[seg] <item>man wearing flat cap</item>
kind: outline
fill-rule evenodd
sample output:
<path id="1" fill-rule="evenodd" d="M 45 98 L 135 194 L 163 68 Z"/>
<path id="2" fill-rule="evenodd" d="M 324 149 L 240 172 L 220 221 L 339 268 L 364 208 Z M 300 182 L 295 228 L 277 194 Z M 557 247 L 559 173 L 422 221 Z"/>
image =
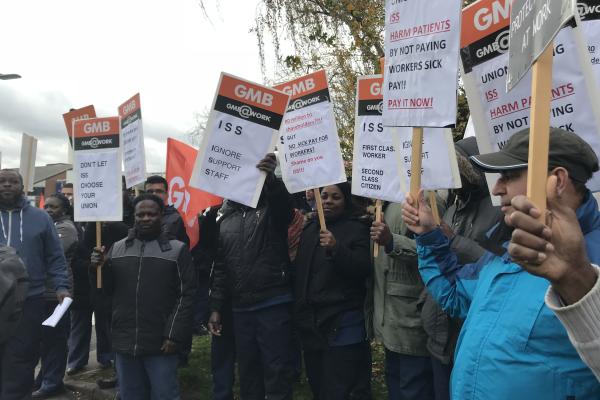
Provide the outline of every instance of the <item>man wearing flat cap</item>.
<path id="1" fill-rule="evenodd" d="M 509 244 L 509 251 L 500 256 L 487 252 L 476 263 L 460 265 L 451 249 L 451 242 L 434 223 L 431 213 L 420 192 L 418 206 L 410 195 L 404 205 L 403 217 L 409 228 L 417 234 L 416 238 L 420 272 L 428 290 L 447 313 L 465 320 L 457 346 L 451 386 L 452 398 L 478 400 L 509 399 L 513 400 L 552 399 L 600 399 L 600 384 L 586 365 L 582 362 L 570 341 L 567 333 L 554 313 L 545 305 L 544 298 L 550 284 L 546 279 L 530 274 L 520 265 L 532 260 L 515 250 L 514 243 Z M 600 260 L 600 215 L 598 205 L 585 184 L 599 168 L 598 159 L 591 147 L 577 135 L 557 128 L 550 128 L 550 134 L 548 182 L 547 187 L 548 196 L 576 215 L 584 238 L 587 256 L 591 262 L 598 264 Z M 529 129 L 514 134 L 499 152 L 470 157 L 471 162 L 483 171 L 500 173 L 500 177 L 493 188 L 493 194 L 500 197 L 506 221 L 510 226 L 515 211 L 513 199 L 523 197 L 527 190 Z M 522 230 L 517 230 L 513 235 L 513 242 Z M 554 214 L 547 215 L 550 224 Z"/>

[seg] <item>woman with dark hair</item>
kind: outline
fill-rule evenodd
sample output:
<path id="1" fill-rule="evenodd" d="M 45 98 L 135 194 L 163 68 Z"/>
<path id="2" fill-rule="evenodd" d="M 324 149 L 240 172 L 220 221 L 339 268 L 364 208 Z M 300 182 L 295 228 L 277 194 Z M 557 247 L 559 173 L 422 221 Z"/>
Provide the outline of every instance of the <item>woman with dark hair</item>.
<path id="1" fill-rule="evenodd" d="M 45 398 L 64 391 L 63 380 L 67 362 L 67 342 L 70 330 L 70 322 L 69 313 L 66 313 L 55 328 L 43 327 L 41 347 L 41 367 L 35 381 L 36 391 L 32 394 L 32 398 Z M 70 218 L 71 205 L 67 197 L 62 194 L 58 193 L 50 196 L 46 199 L 44 208 L 53 221 L 62 245 L 72 286 L 73 282 L 72 275 L 72 262 L 78 243 L 78 234 L 75 225 Z M 47 282 L 45 296 L 46 312 L 49 317 L 58 303 L 51 282 Z M 71 288 L 71 297 L 73 297 L 73 289 Z"/>
<path id="2" fill-rule="evenodd" d="M 366 337 L 364 311 L 367 279 L 371 273 L 369 226 L 354 216 L 350 185 L 346 182 L 322 188 L 321 193 L 327 229 L 321 231 L 318 221 L 310 221 L 303 231 L 294 267 L 295 318 L 303 348 L 307 376 L 315 400 L 371 399 L 371 360 L 370 347 Z"/>

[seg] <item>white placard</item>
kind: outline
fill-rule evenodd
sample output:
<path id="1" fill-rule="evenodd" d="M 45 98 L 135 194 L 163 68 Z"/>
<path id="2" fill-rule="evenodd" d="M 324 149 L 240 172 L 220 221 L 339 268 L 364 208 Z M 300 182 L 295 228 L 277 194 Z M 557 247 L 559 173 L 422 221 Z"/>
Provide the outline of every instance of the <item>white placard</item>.
<path id="1" fill-rule="evenodd" d="M 381 74 L 371 76 L 362 76 L 358 78 L 357 91 L 352 178 L 352 191 L 354 195 L 400 203 L 404 200 L 407 187 L 404 179 L 405 173 L 401 168 L 400 154 L 395 147 L 391 128 L 383 126 L 382 111 L 382 89 L 383 79 Z"/>
<path id="2" fill-rule="evenodd" d="M 215 98 L 190 181 L 190 185 L 212 194 L 244 204 L 251 207 L 256 207 L 260 196 L 266 175 L 256 168 L 257 163 L 268 153 L 273 151 L 281 123 L 289 98 L 287 94 L 226 74 L 221 75 Z"/>
<path id="3" fill-rule="evenodd" d="M 123 151 L 123 162 L 126 187 L 130 188 L 137 184 L 145 182 L 146 176 L 145 148 L 142 121 L 140 97 L 139 92 L 119 107 L 119 115 L 121 118 L 121 140 Z"/>
<path id="4" fill-rule="evenodd" d="M 530 126 L 531 88 L 531 71 L 508 93 L 505 92 L 505 87 L 508 57 L 506 50 L 509 19 L 498 13 L 495 24 L 488 25 L 486 30 L 477 33 L 475 28 L 481 23 L 476 20 L 477 11 L 487 4 L 479 2 L 465 9 L 463 16 L 463 30 L 471 31 L 463 34 L 463 80 L 468 99 L 479 148 L 482 153 L 500 150 L 513 134 Z M 596 153 L 600 155 L 600 107 L 598 90 L 594 82 L 588 50 L 580 26 L 572 27 L 567 26 L 561 30 L 554 40 L 553 87 L 552 91 L 551 126 L 558 127 L 578 134 L 592 146 Z M 593 191 L 600 191 L 600 176 L 597 172 L 587 185 Z M 493 183 L 488 179 L 488 185 Z"/>
<path id="5" fill-rule="evenodd" d="M 22 138 L 20 157 L 20 165 L 19 172 L 23 178 L 24 190 L 27 193 L 32 192 L 34 183 L 35 165 L 37 149 L 37 138 L 23 133 Z"/>
<path id="6" fill-rule="evenodd" d="M 120 128 L 120 117 L 106 117 L 73 121 L 74 167 L 74 220 L 78 222 L 105 221 L 121 221 L 123 216 L 123 207 L 121 175 Z"/>
<path id="7" fill-rule="evenodd" d="M 434 127 L 444 127 L 456 124 L 458 59 L 460 28 L 460 12 L 462 0 L 430 0 L 426 1 L 408 0 L 404 1 L 386 0 L 385 62 L 384 75 L 384 101 L 383 118 L 385 126 Z"/>
<path id="8" fill-rule="evenodd" d="M 421 188 L 429 190 L 446 189 L 455 189 L 461 187 L 461 181 L 456 158 L 456 154 L 451 130 L 444 128 L 425 128 L 423 134 L 422 155 Z M 403 165 L 402 170 L 406 172 L 404 178 L 406 187 L 410 186 L 412 151 L 412 128 L 393 128 L 393 134 L 395 146 L 399 151 Z"/>
<path id="9" fill-rule="evenodd" d="M 121 168 L 119 153 L 113 150 L 99 152 L 81 151 L 75 151 L 74 173 L 75 177 L 74 192 L 74 221 L 122 221 L 122 213 Z"/>
<path id="10" fill-rule="evenodd" d="M 276 86 L 275 88 L 291 95 L 290 105 L 285 115 L 280 133 L 279 150 L 279 158 L 284 182 L 289 192 L 294 193 L 347 181 L 332 104 L 330 97 L 325 71 L 322 70 Z"/>

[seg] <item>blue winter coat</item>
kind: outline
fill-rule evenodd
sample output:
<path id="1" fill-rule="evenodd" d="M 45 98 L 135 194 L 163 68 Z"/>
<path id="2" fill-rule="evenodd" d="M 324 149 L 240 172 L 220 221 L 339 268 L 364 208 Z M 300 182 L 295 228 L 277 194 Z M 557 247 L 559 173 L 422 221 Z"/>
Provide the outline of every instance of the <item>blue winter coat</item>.
<path id="1" fill-rule="evenodd" d="M 52 219 L 46 212 L 32 206 L 23 198 L 13 210 L 0 210 L 0 244 L 14 248 L 22 259 L 27 269 L 30 278 L 28 297 L 42 295 L 46 290 L 46 281 L 47 277 L 51 278 L 56 291 L 68 291 L 70 286 L 63 249 Z"/>
<path id="2" fill-rule="evenodd" d="M 545 279 L 533 276 L 511 261 L 508 253 L 501 257 L 487 253 L 475 263 L 459 266 L 456 257 L 451 251 L 448 240 L 439 229 L 417 237 L 420 273 L 429 291 L 447 313 L 466 319 L 459 338 L 451 381 L 451 396 L 453 400 L 596 400 L 600 399 L 600 384 L 589 369 L 581 360 L 568 338 L 567 332 L 551 310 L 546 307 L 544 297 L 549 284 Z M 585 236 L 588 256 L 593 263 L 600 264 L 600 215 L 596 201 L 589 192 L 576 213 Z"/>

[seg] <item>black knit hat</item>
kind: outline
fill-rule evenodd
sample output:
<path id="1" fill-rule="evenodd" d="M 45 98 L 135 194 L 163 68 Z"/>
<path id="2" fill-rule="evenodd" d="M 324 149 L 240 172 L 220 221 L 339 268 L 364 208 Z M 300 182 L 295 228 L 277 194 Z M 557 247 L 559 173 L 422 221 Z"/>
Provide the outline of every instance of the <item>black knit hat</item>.
<path id="1" fill-rule="evenodd" d="M 548 164 L 549 168 L 563 167 L 568 171 L 571 179 L 583 183 L 587 182 L 595 172 L 599 170 L 598 159 L 591 146 L 576 134 L 557 128 L 550 128 L 549 155 Z M 527 168 L 528 164 L 529 142 L 529 127 L 514 134 L 500 151 L 481 155 L 471 156 L 470 159 L 474 165 L 486 172 L 496 172 Z"/>

